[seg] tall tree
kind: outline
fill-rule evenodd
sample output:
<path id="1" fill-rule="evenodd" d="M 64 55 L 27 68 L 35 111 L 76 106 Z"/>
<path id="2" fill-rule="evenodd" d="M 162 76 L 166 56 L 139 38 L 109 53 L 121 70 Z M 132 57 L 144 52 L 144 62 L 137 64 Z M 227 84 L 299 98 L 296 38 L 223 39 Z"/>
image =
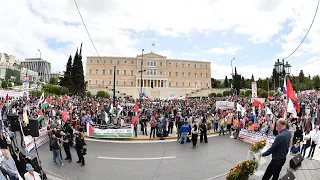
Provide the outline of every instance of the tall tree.
<path id="1" fill-rule="evenodd" d="M 220 81 L 213 78 L 211 78 L 211 87 L 214 88 L 218 88 L 221 83 Z"/>
<path id="2" fill-rule="evenodd" d="M 240 85 L 241 81 L 240 83 L 241 79 L 241 77 L 242 76 L 238 75 L 236 67 L 235 68 L 235 73 L 233 77 L 233 89 L 236 90 L 234 93 L 237 94 L 240 92 Z"/>
<path id="3" fill-rule="evenodd" d="M 255 81 L 254 76 L 252 73 L 251 82 L 254 82 Z"/>
<path id="4" fill-rule="evenodd" d="M 313 77 L 313 84 L 315 88 L 315 89 L 319 89 L 320 87 L 320 79 L 319 75 L 317 75 Z"/>
<path id="5" fill-rule="evenodd" d="M 81 42 L 80 53 L 78 53 L 78 48 L 77 50 L 74 59 L 72 71 L 72 76 L 74 84 L 74 89 L 73 94 L 82 96 L 85 94 L 86 86 L 84 79 L 84 72 L 82 62 L 82 44 Z"/>
<path id="6" fill-rule="evenodd" d="M 304 83 L 305 78 L 304 74 L 302 70 L 301 69 L 298 77 L 299 84 L 300 83 Z"/>
<path id="7" fill-rule="evenodd" d="M 229 81 L 227 76 L 225 76 L 224 84 L 225 88 L 228 88 L 229 86 Z"/>
<path id="8" fill-rule="evenodd" d="M 73 92 L 74 90 L 74 82 L 72 76 L 72 72 L 73 74 L 72 69 L 73 69 L 72 66 L 72 57 L 70 54 L 66 67 L 66 71 L 64 72 L 64 76 L 62 79 L 61 77 L 60 86 L 63 86 L 69 89 L 70 92 Z"/>
<path id="9" fill-rule="evenodd" d="M 273 88 L 276 89 L 277 89 L 277 88 L 279 85 L 279 73 L 277 73 L 276 68 L 273 68 L 272 77 L 272 82 L 271 83 Z"/>
<path id="10" fill-rule="evenodd" d="M 241 88 L 246 88 L 246 81 L 242 75 L 241 80 L 241 84 L 240 88 L 243 89 Z"/>

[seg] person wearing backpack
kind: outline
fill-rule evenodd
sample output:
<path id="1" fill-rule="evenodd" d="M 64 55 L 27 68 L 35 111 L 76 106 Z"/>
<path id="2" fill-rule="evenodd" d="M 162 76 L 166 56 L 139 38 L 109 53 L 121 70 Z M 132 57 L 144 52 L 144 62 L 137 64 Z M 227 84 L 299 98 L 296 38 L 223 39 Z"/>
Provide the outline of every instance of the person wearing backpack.
<path id="1" fill-rule="evenodd" d="M 56 134 L 52 134 L 52 136 L 50 140 L 50 151 L 54 152 L 53 153 L 53 160 L 55 164 L 57 164 L 56 160 L 57 158 L 59 162 L 61 167 L 65 165 L 62 162 L 60 154 L 60 145 L 58 140 L 56 136 L 54 135 Z"/>
<path id="2" fill-rule="evenodd" d="M 153 133 L 153 138 L 155 138 L 156 131 L 157 125 L 157 120 L 153 117 L 152 116 L 150 123 L 151 127 L 150 136 L 150 140 Z"/>
<path id="3" fill-rule="evenodd" d="M 192 135 L 192 141 L 194 150 L 196 147 L 198 136 L 199 131 L 198 124 L 196 123 L 194 123 L 191 131 Z"/>

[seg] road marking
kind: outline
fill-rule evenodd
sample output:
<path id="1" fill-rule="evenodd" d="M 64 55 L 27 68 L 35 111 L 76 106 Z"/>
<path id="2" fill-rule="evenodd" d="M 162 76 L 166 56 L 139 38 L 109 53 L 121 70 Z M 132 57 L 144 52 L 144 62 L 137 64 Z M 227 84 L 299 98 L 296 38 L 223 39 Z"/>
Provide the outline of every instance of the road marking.
<path id="1" fill-rule="evenodd" d="M 222 174 L 212 177 L 205 179 L 202 180 L 210 180 L 214 179 L 227 175 L 229 173 L 226 173 Z"/>
<path id="2" fill-rule="evenodd" d="M 98 156 L 98 159 L 102 159 L 117 160 L 132 161 L 137 161 L 152 160 L 158 160 L 169 159 L 173 159 L 177 157 L 175 156 L 166 157 L 162 157 L 146 158 L 124 158 L 110 157 L 106 157 Z"/>
<path id="3" fill-rule="evenodd" d="M 43 168 L 44 171 L 47 172 L 46 174 L 49 180 L 69 180 L 69 178 L 67 178 L 55 173 Z M 57 176 L 59 177 L 55 177 L 48 174 L 48 173 L 52 174 L 56 176 Z"/>
<path id="4" fill-rule="evenodd" d="M 103 142 L 111 143 L 128 144 L 136 144 L 153 143 L 162 143 L 173 142 L 177 142 L 177 139 L 158 140 L 111 140 L 99 139 L 89 138 L 85 138 L 86 141 Z M 214 137 L 219 136 L 218 134 L 214 134 L 212 135 L 208 135 L 208 139 L 210 137 Z"/>

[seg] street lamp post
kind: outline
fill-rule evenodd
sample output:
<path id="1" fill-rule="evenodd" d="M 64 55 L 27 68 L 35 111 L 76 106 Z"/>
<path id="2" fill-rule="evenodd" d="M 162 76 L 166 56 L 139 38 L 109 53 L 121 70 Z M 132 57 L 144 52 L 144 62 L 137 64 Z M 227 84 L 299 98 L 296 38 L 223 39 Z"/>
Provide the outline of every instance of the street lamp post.
<path id="1" fill-rule="evenodd" d="M 113 82 L 114 80 L 113 87 L 113 105 L 115 108 L 115 103 L 116 93 L 115 89 L 116 85 L 116 66 L 114 66 L 114 73 Z"/>
<path id="2" fill-rule="evenodd" d="M 143 69 L 142 71 L 143 61 L 143 55 L 144 49 L 142 49 L 142 56 L 141 63 L 140 74 L 141 72 L 140 77 L 140 104 L 142 104 L 142 84 L 143 86 L 142 81 L 142 77 Z"/>
<path id="3" fill-rule="evenodd" d="M 233 89 L 232 91 L 233 85 L 232 86 L 233 80 L 233 62 L 235 59 L 234 57 L 231 61 L 232 75 L 231 73 L 232 78 L 231 87 L 232 94 L 234 94 Z"/>
<path id="4" fill-rule="evenodd" d="M 283 58 L 281 63 L 279 59 L 278 58 L 274 65 L 275 68 L 277 73 L 279 74 L 279 87 L 281 87 L 280 84 L 280 79 L 282 75 L 284 80 L 285 80 L 286 76 L 287 74 L 288 76 L 291 72 L 291 65 L 287 62 L 285 63 Z"/>

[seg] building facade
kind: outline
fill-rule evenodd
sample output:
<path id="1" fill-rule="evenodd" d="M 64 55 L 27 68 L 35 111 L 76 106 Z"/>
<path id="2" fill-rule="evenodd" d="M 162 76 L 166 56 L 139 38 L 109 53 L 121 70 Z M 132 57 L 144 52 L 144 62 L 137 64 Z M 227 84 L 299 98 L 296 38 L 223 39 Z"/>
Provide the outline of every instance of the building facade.
<path id="1" fill-rule="evenodd" d="M 22 65 L 26 68 L 32 71 L 38 72 L 40 77 L 40 81 L 48 83 L 50 81 L 51 71 L 51 63 L 47 61 L 40 58 L 26 58 L 25 61 L 21 62 Z"/>
<path id="2" fill-rule="evenodd" d="M 4 53 L 0 53 L 0 66 L 6 65 L 7 66 L 12 66 L 16 63 L 16 59 L 15 56 Z"/>
<path id="3" fill-rule="evenodd" d="M 123 94 L 136 97 L 139 93 L 141 81 L 144 93 L 148 91 L 156 96 L 165 96 L 167 95 L 162 93 L 166 91 L 173 94 L 177 91 L 186 90 L 191 91 L 195 89 L 208 89 L 211 85 L 211 73 L 210 62 L 185 60 L 169 59 L 165 56 L 163 56 L 153 53 L 143 54 L 136 57 L 87 57 L 86 73 L 86 80 L 88 83 L 88 89 L 106 89 L 110 92 L 113 88 L 113 77 L 116 72 L 116 91 Z M 141 60 L 142 62 L 142 81 L 141 80 Z M 186 95 L 188 91 L 183 91 Z M 114 66 L 116 69 L 114 72 Z"/>

